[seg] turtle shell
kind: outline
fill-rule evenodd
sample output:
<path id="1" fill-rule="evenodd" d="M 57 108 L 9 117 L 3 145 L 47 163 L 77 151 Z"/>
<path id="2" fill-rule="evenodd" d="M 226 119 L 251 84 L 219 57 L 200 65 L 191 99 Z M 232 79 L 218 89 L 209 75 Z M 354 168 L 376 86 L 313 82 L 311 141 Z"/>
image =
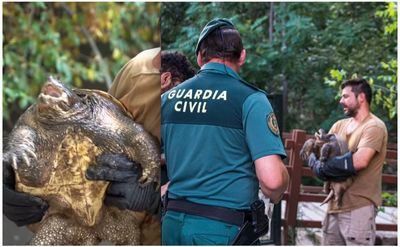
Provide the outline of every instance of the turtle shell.
<path id="1" fill-rule="evenodd" d="M 109 182 L 103 181 L 91 181 L 86 179 L 85 174 L 88 167 L 96 164 L 96 156 L 102 153 L 100 149 L 94 144 L 92 140 L 79 131 L 75 132 L 69 129 L 64 138 L 54 149 L 55 157 L 53 161 L 50 165 L 48 180 L 44 184 L 37 187 L 26 185 L 20 178 L 20 173 L 29 172 L 29 169 L 17 170 L 16 175 L 16 190 L 41 197 L 49 203 L 50 214 L 63 212 L 76 220 L 82 225 L 93 226 L 101 216 L 101 211 L 106 190 Z"/>
<path id="2" fill-rule="evenodd" d="M 16 175 L 16 190 L 41 197 L 49 203 L 48 215 L 55 214 L 61 214 L 86 226 L 96 225 L 102 217 L 103 200 L 109 182 L 87 180 L 85 174 L 88 167 L 96 164 L 96 157 L 104 153 L 122 154 L 133 160 L 137 161 L 142 167 L 142 176 L 139 181 L 147 183 L 159 181 L 159 148 L 157 142 L 144 130 L 142 126 L 134 122 L 131 115 L 123 105 L 117 99 L 103 91 L 83 89 L 69 90 L 62 85 L 50 80 L 43 86 L 42 93 L 48 93 L 40 96 L 37 104 L 31 106 L 19 119 L 10 135 L 6 150 L 3 159 L 12 164 Z"/>

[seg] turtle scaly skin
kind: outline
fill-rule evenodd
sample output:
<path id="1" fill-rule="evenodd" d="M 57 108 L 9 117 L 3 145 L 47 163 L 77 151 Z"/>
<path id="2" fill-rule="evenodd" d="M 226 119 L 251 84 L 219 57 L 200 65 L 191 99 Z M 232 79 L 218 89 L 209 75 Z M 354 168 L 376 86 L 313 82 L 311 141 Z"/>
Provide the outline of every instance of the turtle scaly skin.
<path id="1" fill-rule="evenodd" d="M 315 138 L 308 139 L 304 144 L 300 152 L 300 157 L 305 161 L 307 161 L 311 153 L 314 153 L 321 162 L 321 164 L 327 160 L 334 157 L 345 154 L 348 150 L 347 143 L 336 134 L 327 134 L 322 128 L 315 134 Z M 328 202 L 333 199 L 332 209 L 336 210 L 340 209 L 342 202 L 342 198 L 344 193 L 351 185 L 353 181 L 353 177 L 350 177 L 344 181 L 338 182 L 328 181 L 324 183 L 324 192 L 329 194 L 322 203 L 322 205 Z"/>
<path id="2" fill-rule="evenodd" d="M 140 225 L 145 213 L 122 210 L 102 204 L 109 181 L 90 181 L 86 179 L 85 174 L 88 167 L 96 164 L 96 157 L 105 153 L 122 154 L 142 165 L 142 175 L 139 181 L 143 184 L 154 183 L 159 187 L 160 152 L 157 143 L 153 137 L 144 130 L 142 126 L 134 122 L 132 117 L 119 101 L 110 95 L 101 91 L 80 89 L 70 90 L 58 81 L 50 77 L 44 85 L 38 98 L 38 102 L 27 109 L 25 113 L 21 115 L 10 135 L 3 159 L 11 163 L 16 175 L 16 190 L 38 196 L 47 201 L 49 205 L 49 211 L 40 223 L 35 224 L 36 233 L 31 243 L 39 245 L 96 244 L 102 240 L 107 240 L 117 244 L 140 244 Z"/>

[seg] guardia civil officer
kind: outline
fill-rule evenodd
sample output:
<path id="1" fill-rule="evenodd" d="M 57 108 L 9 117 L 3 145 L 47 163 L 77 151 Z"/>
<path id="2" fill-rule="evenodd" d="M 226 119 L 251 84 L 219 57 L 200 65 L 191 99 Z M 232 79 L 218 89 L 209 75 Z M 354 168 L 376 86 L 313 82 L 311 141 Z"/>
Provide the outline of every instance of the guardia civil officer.
<path id="1" fill-rule="evenodd" d="M 265 93 L 244 81 L 238 74 L 240 67 L 244 64 L 246 56 L 240 35 L 231 21 L 227 19 L 214 19 L 205 26 L 200 35 L 196 48 L 197 62 L 201 68 L 197 75 L 162 95 L 162 118 L 161 135 L 170 182 L 168 190 L 167 211 L 163 219 L 162 230 L 162 244 L 167 245 L 207 245 L 250 244 L 254 242 L 255 234 L 265 233 L 266 220 L 261 203 L 258 199 L 258 191 L 260 186 L 263 193 L 275 203 L 279 202 L 288 184 L 288 174 L 281 159 L 286 156 L 280 137 L 275 115 Z"/>

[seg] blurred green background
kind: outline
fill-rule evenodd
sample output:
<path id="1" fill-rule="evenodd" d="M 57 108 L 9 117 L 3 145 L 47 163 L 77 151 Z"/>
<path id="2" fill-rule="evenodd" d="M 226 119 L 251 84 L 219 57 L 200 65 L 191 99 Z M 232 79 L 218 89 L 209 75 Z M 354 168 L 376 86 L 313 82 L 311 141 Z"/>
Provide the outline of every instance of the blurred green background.
<path id="1" fill-rule="evenodd" d="M 127 61 L 142 50 L 160 46 L 159 18 L 160 14 L 160 3 L 139 3 L 127 2 L 123 3 L 107 2 L 86 2 L 52 3 L 48 2 L 14 3 L 3 3 L 3 129 L 6 133 L 11 129 L 17 117 L 31 104 L 35 101 L 41 86 L 50 74 L 57 76 L 65 83 L 73 87 L 107 89 L 117 73 Z"/>
<path id="2" fill-rule="evenodd" d="M 162 48 L 182 51 L 196 64 L 194 50 L 200 31 L 209 20 L 218 17 L 230 18 L 241 34 L 248 57 L 246 64 L 240 73 L 243 78 L 272 94 L 283 94 L 284 131 L 289 131 L 295 128 L 308 130 L 312 134 L 321 127 L 328 130 L 335 121 L 344 117 L 342 110 L 338 103 L 339 84 L 342 80 L 357 76 L 364 76 L 371 82 L 376 93 L 373 100 L 372 111 L 386 123 L 392 142 L 397 142 L 397 2 L 342 2 L 336 3 L 266 2 L 250 3 L 252 2 L 181 3 L 162 3 L 161 8 L 161 26 Z"/>

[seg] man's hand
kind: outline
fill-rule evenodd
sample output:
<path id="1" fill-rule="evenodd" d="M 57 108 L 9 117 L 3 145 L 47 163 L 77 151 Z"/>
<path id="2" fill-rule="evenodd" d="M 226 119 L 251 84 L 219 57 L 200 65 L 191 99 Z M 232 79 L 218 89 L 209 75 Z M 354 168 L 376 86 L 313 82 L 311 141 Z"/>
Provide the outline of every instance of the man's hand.
<path id="1" fill-rule="evenodd" d="M 311 153 L 308 160 L 308 165 L 316 176 L 322 180 L 325 181 L 329 180 L 330 181 L 338 182 L 346 180 L 349 177 L 356 175 L 356 172 L 353 163 L 352 158 L 352 154 L 353 153 L 349 152 L 343 155 L 335 157 L 324 162 L 319 161 L 316 157 L 314 153 Z"/>
<path id="2" fill-rule="evenodd" d="M 46 212 L 48 208 L 48 205 L 45 201 L 38 197 L 32 196 L 28 194 L 15 191 L 15 175 L 10 162 L 3 160 L 3 212 L 7 218 L 14 222 L 18 226 L 22 226 L 35 223 L 41 221 Z"/>
<path id="3" fill-rule="evenodd" d="M 97 158 L 97 165 L 89 167 L 86 173 L 86 177 L 90 180 L 103 180 L 110 181 L 111 183 L 108 188 L 106 193 L 105 204 L 111 206 L 115 206 L 121 209 L 127 209 L 135 211 L 146 211 L 153 214 L 158 213 L 160 201 L 160 194 L 158 190 L 156 192 L 156 184 L 152 183 L 145 186 L 141 186 L 138 181 L 141 171 L 140 166 L 123 155 L 115 154 L 103 154 Z"/>

